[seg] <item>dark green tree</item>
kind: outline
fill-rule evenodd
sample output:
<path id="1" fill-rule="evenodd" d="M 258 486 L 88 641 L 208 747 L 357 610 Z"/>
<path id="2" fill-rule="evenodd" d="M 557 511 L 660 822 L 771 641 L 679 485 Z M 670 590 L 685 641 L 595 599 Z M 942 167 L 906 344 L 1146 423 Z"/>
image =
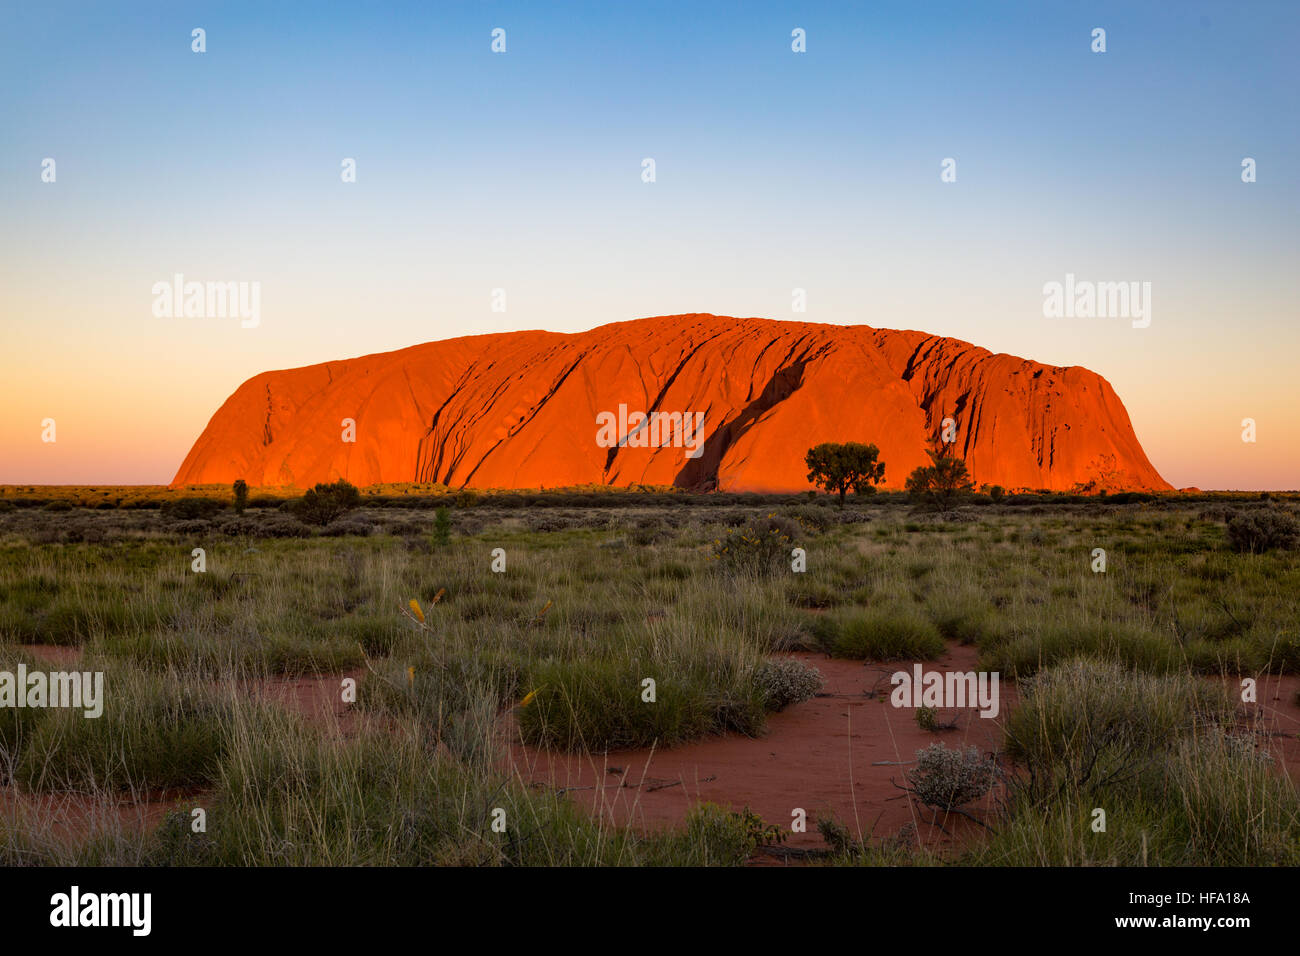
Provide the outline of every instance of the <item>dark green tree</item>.
<path id="1" fill-rule="evenodd" d="M 451 535 L 451 521 L 448 508 L 444 506 L 436 509 L 433 533 L 433 543 L 437 546 L 444 546 L 449 543 Z"/>
<path id="2" fill-rule="evenodd" d="M 823 443 L 808 450 L 805 462 L 809 469 L 807 480 L 829 493 L 837 493 L 842 508 L 847 491 L 851 489 L 856 494 L 874 493 L 875 487 L 884 480 L 885 463 L 878 460 L 879 450 L 875 444 L 849 443 Z"/>
<path id="3" fill-rule="evenodd" d="M 360 504 L 360 495 L 358 489 L 344 479 L 340 479 L 333 483 L 319 483 L 312 489 L 308 490 L 300 500 L 295 503 L 294 512 L 303 523 L 325 525 Z"/>
<path id="4" fill-rule="evenodd" d="M 233 502 L 232 506 L 235 513 L 242 514 L 245 510 L 248 503 L 248 485 L 244 479 L 239 479 L 234 482 L 233 489 Z"/>
<path id="5" fill-rule="evenodd" d="M 926 450 L 932 464 L 916 468 L 907 479 L 905 486 L 915 504 L 920 506 L 933 508 L 940 511 L 949 511 L 965 495 L 974 489 L 974 485 L 964 460 L 945 452 L 943 447 Z"/>

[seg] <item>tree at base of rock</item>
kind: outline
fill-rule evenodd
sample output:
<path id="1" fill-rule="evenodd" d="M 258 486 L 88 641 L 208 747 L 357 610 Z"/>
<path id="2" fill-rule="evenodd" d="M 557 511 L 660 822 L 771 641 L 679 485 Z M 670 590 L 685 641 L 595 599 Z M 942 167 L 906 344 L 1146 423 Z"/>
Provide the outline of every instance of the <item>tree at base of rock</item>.
<path id="1" fill-rule="evenodd" d="M 970 476 L 964 459 L 945 453 L 944 447 L 926 450 L 931 460 L 931 465 L 916 468 L 907 479 L 905 487 L 915 504 L 941 511 L 949 511 L 965 495 L 973 490 L 974 484 Z"/>
<path id="2" fill-rule="evenodd" d="M 358 506 L 360 502 L 360 495 L 357 488 L 344 479 L 339 479 L 333 483 L 319 483 L 304 494 L 302 498 L 293 503 L 292 511 L 298 519 L 308 524 L 326 525 L 346 512 Z"/>
<path id="3" fill-rule="evenodd" d="M 840 507 L 843 507 L 845 495 L 851 488 L 856 495 L 874 493 L 875 487 L 884 480 L 885 464 L 878 460 L 879 450 L 876 444 L 846 443 L 823 443 L 809 449 L 805 457 L 805 462 L 809 469 L 807 480 L 828 492 L 838 494 Z"/>

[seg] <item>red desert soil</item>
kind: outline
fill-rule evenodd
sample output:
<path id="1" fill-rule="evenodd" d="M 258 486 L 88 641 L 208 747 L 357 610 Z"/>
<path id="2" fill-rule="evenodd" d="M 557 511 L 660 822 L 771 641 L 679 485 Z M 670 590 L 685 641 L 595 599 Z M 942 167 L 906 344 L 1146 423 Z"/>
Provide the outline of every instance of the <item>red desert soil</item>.
<path id="1" fill-rule="evenodd" d="M 355 484 L 435 482 L 458 488 L 522 488 L 641 484 L 735 491 L 792 492 L 808 490 L 804 453 L 818 442 L 856 440 L 876 443 L 887 466 L 884 488 L 900 488 L 950 416 L 957 424 L 955 448 L 979 483 L 1034 489 L 1172 490 L 1147 460 L 1120 399 L 1106 380 L 1083 367 L 1053 367 L 922 332 L 693 314 L 616 323 L 575 334 L 528 331 L 464 337 L 296 369 L 263 372 L 242 384 L 216 412 L 182 463 L 172 485 L 247 482 L 252 486 L 308 486 L 342 477 Z M 619 448 L 597 443 L 597 415 L 628 413 L 705 413 L 699 457 L 687 457 L 687 447 L 650 447 L 649 427 L 631 434 Z M 343 441 L 344 419 L 355 421 L 355 441 Z"/>
<path id="2" fill-rule="evenodd" d="M 32 644 L 20 644 L 19 649 L 53 665 L 60 666 L 68 666 L 75 665 L 81 658 L 82 650 L 79 646 Z"/>
<path id="3" fill-rule="evenodd" d="M 789 828 L 793 808 L 808 810 L 808 832 L 788 835 L 785 846 L 811 848 L 825 847 L 812 821 L 818 811 L 829 811 L 852 830 L 878 838 L 895 835 L 910 823 L 920 842 L 934 850 L 954 849 L 982 835 L 980 827 L 960 816 L 938 817 L 903 794 L 892 781 L 903 783 L 906 768 L 896 762 L 914 760 L 915 751 L 939 740 L 948 746 L 974 746 L 983 754 L 1002 747 L 1001 721 L 1017 703 L 1015 684 L 1000 683 L 1001 711 L 998 719 L 980 718 L 974 709 L 941 712 L 945 721 L 956 717 L 957 729 L 933 733 L 919 730 L 912 709 L 897 709 L 888 704 L 889 675 L 898 670 L 911 670 L 913 662 L 886 664 L 850 662 L 809 654 L 790 655 L 821 670 L 830 696 L 803 702 L 769 718 L 767 734 L 759 739 L 729 734 L 665 750 L 633 750 L 594 755 L 557 754 L 515 744 L 511 751 L 515 768 L 525 780 L 566 791 L 572 799 L 615 824 L 631 824 L 646 831 L 681 824 L 690 806 L 703 799 L 738 809 L 747 805 L 770 823 Z M 1300 784 L 1300 707 L 1295 703 L 1300 676 L 1260 678 L 1257 704 L 1241 710 L 1263 734 L 1261 745 L 1278 759 L 1278 770 Z M 944 658 L 922 664 L 926 670 L 976 670 L 976 649 L 952 644 Z M 984 817 L 979 804 L 965 808 Z"/>
<path id="4" fill-rule="evenodd" d="M 1279 770 L 1300 787 L 1300 706 L 1297 702 L 1297 696 L 1300 692 L 1300 675 L 1279 676 L 1262 676 L 1258 678 L 1257 703 L 1240 705 L 1239 713 L 1250 721 L 1249 725 L 1260 734 L 1260 747 L 1276 758 Z M 1239 695 L 1241 691 L 1240 677 L 1224 680 L 1231 691 Z"/>
<path id="5" fill-rule="evenodd" d="M 170 810 L 206 805 L 206 789 L 151 790 L 133 794 L 126 792 L 116 799 L 101 799 L 81 793 L 20 794 L 5 786 L 0 786 L 0 819 L 20 830 L 37 833 L 50 842 L 72 843 L 97 832 L 136 832 L 157 827 Z"/>
<path id="6" fill-rule="evenodd" d="M 365 671 L 362 667 L 338 675 L 263 678 L 241 682 L 241 687 L 262 700 L 278 704 L 318 725 L 334 726 L 345 736 L 352 736 L 360 726 L 362 713 L 342 700 L 342 680 L 352 678 L 360 687 Z"/>
<path id="7" fill-rule="evenodd" d="M 957 719 L 956 729 L 931 734 L 917 727 L 913 709 L 891 707 L 889 675 L 898 670 L 911 671 L 912 663 L 875 664 L 832 659 L 816 654 L 789 655 L 819 669 L 825 679 L 824 695 L 769 716 L 767 735 L 755 739 L 730 733 L 664 750 L 635 750 L 596 755 L 550 753 L 517 744 L 511 749 L 515 768 L 525 780 L 567 790 L 572 799 L 618 825 L 629 824 L 647 830 L 680 824 L 690 806 L 700 801 L 753 809 L 767 822 L 789 829 L 795 807 L 808 811 L 808 832 L 788 834 L 787 847 L 825 848 L 813 820 L 828 811 L 856 835 L 880 837 L 896 834 L 909 823 L 924 844 L 937 849 L 982 833 L 977 825 L 956 814 L 937 820 L 933 812 L 917 805 L 890 781 L 901 783 L 916 751 L 937 741 L 990 752 L 1001 746 L 1000 719 L 981 718 L 973 709 L 941 711 L 943 720 Z M 976 670 L 976 649 L 955 644 L 941 660 L 923 663 L 926 670 Z M 1000 685 L 1003 715 L 1015 698 L 1015 686 Z M 966 808 L 981 816 L 979 805 Z"/>
<path id="8" fill-rule="evenodd" d="M 935 850 L 956 849 L 982 835 L 979 826 L 960 816 L 941 817 L 913 803 L 890 780 L 901 783 L 914 752 L 936 741 L 990 752 L 1001 746 L 1001 721 L 1018 700 L 1014 684 L 1000 683 L 1001 711 L 998 719 L 980 718 L 974 709 L 941 712 L 943 719 L 956 718 L 957 728 L 932 734 L 918 729 L 911 709 L 896 709 L 888 703 L 890 673 L 912 668 L 912 661 L 886 664 L 843 661 L 807 653 L 789 655 L 819 669 L 825 679 L 824 695 L 769 716 L 767 734 L 756 739 L 730 733 L 664 750 L 641 749 L 592 755 L 552 753 L 514 743 L 509 746 L 513 769 L 529 783 L 566 791 L 570 799 L 615 824 L 631 824 L 645 831 L 681 825 L 690 806 L 705 800 L 738 809 L 747 805 L 767 821 L 788 829 L 794 807 L 808 811 L 808 832 L 787 835 L 786 847 L 812 849 L 824 847 L 814 822 L 818 812 L 830 812 L 854 832 L 878 838 L 897 834 L 910 824 L 921 842 Z M 202 792 L 147 793 L 139 803 L 127 795 L 111 809 L 79 795 L 16 796 L 9 788 L 0 788 L 0 815 L 31 814 L 62 839 L 85 833 L 93 822 L 115 814 L 123 827 L 155 826 L 178 800 L 201 804 Z M 1278 758 L 1280 772 L 1300 783 L 1300 676 L 1260 678 L 1256 705 L 1242 705 L 1242 711 L 1264 735 L 1262 745 Z M 274 678 L 247 682 L 253 693 L 345 734 L 353 732 L 360 715 L 339 698 L 342 677 L 361 677 L 359 670 L 343 674 L 298 678 Z M 944 657 L 921 665 L 927 670 L 976 670 L 976 649 L 952 644 Z M 27 644 L 24 649 L 61 665 L 75 662 L 80 649 Z"/>

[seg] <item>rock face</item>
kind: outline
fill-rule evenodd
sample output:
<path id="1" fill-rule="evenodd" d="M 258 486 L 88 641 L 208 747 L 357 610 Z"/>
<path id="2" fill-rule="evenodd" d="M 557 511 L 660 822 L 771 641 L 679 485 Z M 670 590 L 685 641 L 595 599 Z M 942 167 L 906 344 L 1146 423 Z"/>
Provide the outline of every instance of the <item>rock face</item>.
<path id="1" fill-rule="evenodd" d="M 1013 489 L 1170 490 L 1146 458 L 1119 397 L 1102 377 L 1081 367 L 1050 367 L 926 333 L 695 314 L 621 322 L 574 334 L 529 331 L 465 337 L 297 369 L 262 373 L 242 384 L 218 410 L 183 462 L 172 484 L 230 483 L 242 477 L 252 486 L 308 486 L 341 477 L 355 484 L 437 482 L 456 488 L 526 488 L 641 484 L 735 491 L 801 491 L 807 489 L 806 449 L 825 440 L 874 442 L 887 466 L 883 488 L 901 488 L 949 417 L 957 422 L 955 452 L 965 458 L 975 481 Z M 639 412 L 704 418 L 698 435 L 665 417 L 637 430 Z M 355 441 L 346 441 L 344 419 L 355 421 Z"/>

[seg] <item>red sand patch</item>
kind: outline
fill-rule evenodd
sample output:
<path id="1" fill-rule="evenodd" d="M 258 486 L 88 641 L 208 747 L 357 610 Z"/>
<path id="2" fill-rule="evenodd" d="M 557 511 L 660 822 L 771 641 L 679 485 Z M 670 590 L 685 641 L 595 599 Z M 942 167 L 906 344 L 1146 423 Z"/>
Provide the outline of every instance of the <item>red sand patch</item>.
<path id="1" fill-rule="evenodd" d="M 189 810 L 197 806 L 204 806 L 208 790 L 192 789 L 153 790 L 133 794 L 125 792 L 118 797 L 96 796 L 79 793 L 42 793 L 20 792 L 11 787 L 0 787 L 0 819 L 17 831 L 33 834 L 40 841 L 71 844 L 99 832 L 144 832 L 158 826 L 169 811 L 176 809 Z"/>
<path id="2" fill-rule="evenodd" d="M 240 686 L 252 696 L 278 705 L 305 718 L 315 725 L 337 726 L 344 735 L 355 734 L 362 716 L 354 704 L 345 703 L 342 698 L 342 680 L 352 678 L 360 685 L 365 670 L 358 668 L 339 675 L 317 675 L 291 678 L 287 677 L 266 678 L 243 681 Z"/>
<path id="3" fill-rule="evenodd" d="M 62 666 L 71 666 L 76 664 L 80 661 L 83 649 L 79 646 L 32 644 L 19 644 L 19 649 L 51 664 Z"/>
<path id="4" fill-rule="evenodd" d="M 1300 691 L 1300 675 L 1257 676 L 1256 702 L 1252 704 L 1241 704 L 1238 713 L 1246 719 L 1246 725 L 1260 735 L 1260 747 L 1276 758 L 1278 770 L 1300 786 L 1300 707 L 1297 703 L 1297 695 Z M 1239 696 L 1241 692 L 1241 677 L 1225 678 L 1225 683 L 1233 693 Z"/>
<path id="5" fill-rule="evenodd" d="M 938 819 L 890 782 L 901 782 L 917 750 L 939 740 L 949 746 L 974 746 L 984 754 L 1000 747 L 1000 719 L 980 718 L 974 709 L 941 712 L 942 719 L 957 719 L 955 730 L 924 732 L 916 724 L 913 709 L 896 709 L 888 702 L 890 673 L 911 669 L 912 663 L 880 664 L 844 661 L 807 653 L 790 655 L 820 670 L 825 680 L 824 695 L 769 716 L 767 735 L 757 739 L 730 734 L 681 745 L 670 750 L 636 750 L 587 755 L 552 753 L 516 744 L 510 748 L 514 767 L 524 780 L 565 790 L 572 799 L 616 825 L 632 824 L 643 831 L 679 825 L 690 807 L 700 801 L 753 809 L 766 821 L 788 830 L 795 807 L 808 811 L 808 832 L 788 834 L 787 846 L 817 849 L 825 845 L 815 827 L 815 816 L 829 812 L 857 835 L 879 838 L 912 824 L 922 843 L 936 849 L 964 841 L 982 832 L 976 824 L 956 814 Z M 976 670 L 977 650 L 956 644 L 939 660 L 922 664 L 928 670 Z M 1014 699 L 1014 686 L 1000 685 L 1003 713 Z M 967 808 L 979 817 L 988 809 L 977 804 Z"/>

